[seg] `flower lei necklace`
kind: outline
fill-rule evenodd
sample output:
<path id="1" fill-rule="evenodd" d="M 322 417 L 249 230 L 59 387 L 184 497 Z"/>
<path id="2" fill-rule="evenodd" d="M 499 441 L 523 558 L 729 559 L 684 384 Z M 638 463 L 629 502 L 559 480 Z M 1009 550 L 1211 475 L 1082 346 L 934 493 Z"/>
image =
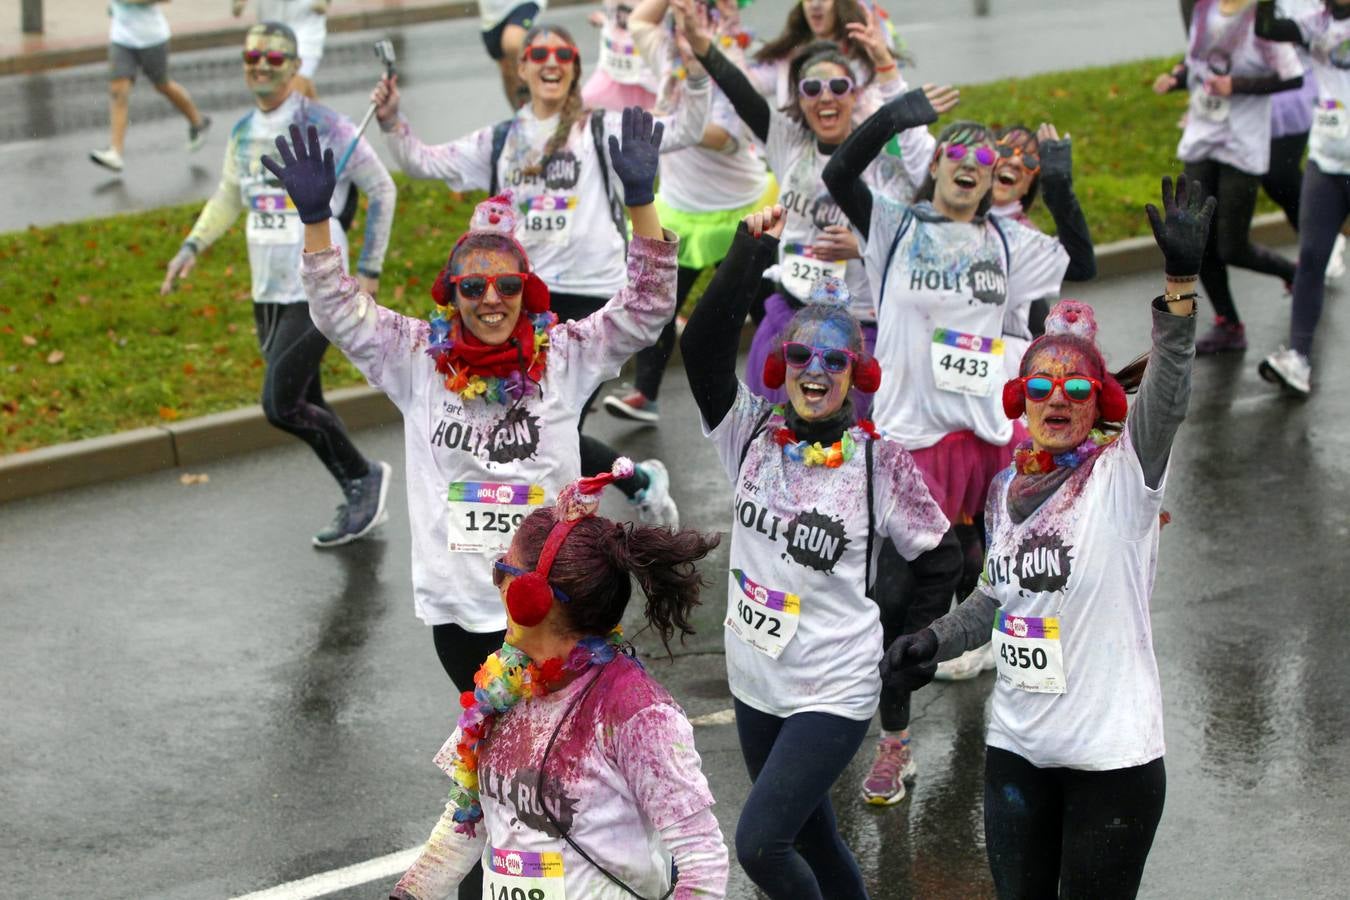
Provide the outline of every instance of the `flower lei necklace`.
<path id="1" fill-rule="evenodd" d="M 514 370 L 505 376 L 473 373 L 463 364 L 457 368 L 450 360 L 452 351 L 461 336 L 462 321 L 451 306 L 448 310 L 437 309 L 430 317 L 430 343 L 426 352 L 435 359 L 437 370 L 445 374 L 444 386 L 467 401 L 481 396 L 489 402 L 508 404 L 520 399 L 528 393 L 531 382 L 539 382 L 546 367 L 551 330 L 557 322 L 556 314 L 549 312 L 531 315 L 522 311 L 521 315 L 528 315 L 533 327 L 534 354 L 527 371 Z"/>
<path id="2" fill-rule="evenodd" d="M 1014 451 L 1014 462 L 1017 472 L 1024 475 L 1045 474 L 1060 468 L 1076 469 L 1106 446 L 1116 440 L 1118 435 L 1105 433 L 1098 429 L 1093 429 L 1084 441 L 1074 449 L 1053 455 L 1043 450 L 1035 450 L 1030 442 L 1025 442 Z"/>
<path id="3" fill-rule="evenodd" d="M 828 448 L 823 447 L 820 442 L 809 443 L 798 439 L 792 429 L 784 426 L 775 430 L 774 439 L 788 459 L 808 467 L 823 465 L 828 468 L 838 468 L 852 459 L 856 452 L 858 439 L 876 439 L 878 434 L 871 420 L 861 419 L 854 428 L 845 429 L 840 438 Z M 784 407 L 780 405 L 774 407 L 774 413 L 782 418 L 785 412 Z M 855 428 L 861 432 L 856 440 L 851 432 Z"/>
<path id="4" fill-rule="evenodd" d="M 605 637 L 590 637 L 580 640 L 565 659 L 554 657 L 538 663 L 509 643 L 487 658 L 474 676 L 475 690 L 462 693 L 460 700 L 463 711 L 458 721 L 461 736 L 456 748 L 450 797 L 456 808 L 453 814 L 456 831 L 474 837 L 477 823 L 483 818 L 478 781 L 478 751 L 482 741 L 490 735 L 496 719 L 523 700 L 545 696 L 555 690 L 562 681 L 593 666 L 606 664 L 615 658 L 623 644 L 622 627 L 617 627 Z"/>

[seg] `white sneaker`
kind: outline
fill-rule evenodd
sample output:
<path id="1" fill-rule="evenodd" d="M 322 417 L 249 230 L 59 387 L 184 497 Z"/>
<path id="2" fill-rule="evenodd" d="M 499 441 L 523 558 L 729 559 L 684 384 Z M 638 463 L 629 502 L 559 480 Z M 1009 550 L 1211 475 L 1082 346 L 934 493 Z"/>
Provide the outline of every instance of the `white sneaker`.
<path id="1" fill-rule="evenodd" d="M 1266 357 L 1257 368 L 1262 378 L 1269 382 L 1282 385 L 1297 395 L 1305 397 L 1311 393 L 1311 368 L 1309 359 L 1301 353 L 1291 348 L 1282 347 Z"/>
<path id="2" fill-rule="evenodd" d="M 982 672 L 995 668 L 991 642 L 979 648 L 967 651 L 953 659 L 938 663 L 934 677 L 938 680 L 951 681 L 969 680 L 978 677 Z"/>
<path id="3" fill-rule="evenodd" d="M 669 492 L 669 477 L 667 469 L 661 461 L 656 459 L 649 459 L 638 464 L 639 468 L 645 472 L 648 478 L 648 486 L 636 494 L 630 501 L 637 509 L 639 519 L 643 524 L 668 527 L 672 529 L 678 529 L 679 525 L 678 509 Z"/>
<path id="4" fill-rule="evenodd" d="M 1329 282 L 1340 278 L 1346 273 L 1346 267 L 1344 259 L 1344 253 L 1346 245 L 1346 237 L 1342 234 L 1338 234 L 1325 272 L 1325 280 Z"/>
<path id="5" fill-rule="evenodd" d="M 95 163 L 116 172 L 122 172 L 124 166 L 124 162 L 121 154 L 114 149 L 109 148 L 104 150 L 98 150 L 90 152 L 89 157 Z"/>

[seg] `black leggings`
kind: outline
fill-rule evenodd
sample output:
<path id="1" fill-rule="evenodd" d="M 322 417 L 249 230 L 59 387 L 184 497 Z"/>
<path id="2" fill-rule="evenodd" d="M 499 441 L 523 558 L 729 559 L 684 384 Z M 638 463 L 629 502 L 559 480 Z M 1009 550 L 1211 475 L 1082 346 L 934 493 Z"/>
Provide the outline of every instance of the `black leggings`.
<path id="1" fill-rule="evenodd" d="M 648 399 L 657 400 L 667 365 L 674 351 L 676 340 L 675 318 L 700 274 L 703 270 L 680 266 L 677 271 L 677 288 L 675 314 L 662 331 L 655 344 L 638 352 L 635 357 L 636 364 L 635 387 Z"/>
<path id="2" fill-rule="evenodd" d="M 313 324 L 307 304 L 254 303 L 254 314 L 259 346 L 266 365 L 261 400 L 268 423 L 299 438 L 308 444 L 340 485 L 368 474 L 369 464 L 351 440 L 340 418 L 325 402 L 321 388 L 320 363 L 330 343 Z"/>
<path id="3" fill-rule="evenodd" d="M 610 470 L 620 454 L 604 442 L 584 434 L 581 430 L 599 391 L 598 386 L 582 409 L 578 425 L 581 474 L 589 477 Z M 550 297 L 551 310 L 558 315 L 560 323 L 584 318 L 596 312 L 608 302 L 607 298 L 569 294 L 552 293 Z M 645 486 L 645 482 L 635 476 L 613 482 L 630 499 Z"/>
<path id="4" fill-rule="evenodd" d="M 883 632 L 883 647 L 888 647 L 900 635 L 913 633 L 929 625 L 950 609 L 952 596 L 943 594 L 926 597 L 918 591 L 908 563 L 895 549 L 889 539 L 884 539 L 880 547 L 873 594 L 878 604 Z M 911 692 L 901 687 L 884 685 L 881 692 L 879 709 L 882 728 L 887 731 L 899 731 L 907 728 L 910 720 Z"/>
<path id="5" fill-rule="evenodd" d="M 1217 197 L 1218 203 L 1201 267 L 1201 281 L 1218 315 L 1235 324 L 1240 321 L 1229 285 L 1227 266 L 1231 265 L 1278 277 L 1292 283 L 1295 273 L 1294 264 L 1264 247 L 1251 243 L 1250 227 L 1261 179 L 1230 166 L 1210 160 L 1185 164 L 1184 170 L 1188 179 L 1199 182 L 1207 193 Z"/>
<path id="6" fill-rule="evenodd" d="M 984 801 L 986 846 L 999 900 L 1040 900 L 1044 898 L 1103 900 L 1135 898 L 1164 805 L 1167 778 L 1162 758 L 1131 768 L 1102 771 L 1036 767 L 1017 754 L 987 746 Z"/>
<path id="7" fill-rule="evenodd" d="M 1269 171 L 1261 178 L 1261 186 L 1268 196 L 1282 209 L 1289 224 L 1297 231 L 1300 227 L 1300 202 L 1303 175 L 1302 160 L 1309 136 L 1307 131 L 1271 139 Z"/>
<path id="8" fill-rule="evenodd" d="M 855 858 L 840 835 L 829 797 L 830 789 L 852 759 L 865 736 L 870 723 L 819 712 L 800 713 L 784 719 L 761 712 L 735 700 L 737 732 L 752 786 L 738 822 L 735 838 L 736 857 L 751 880 L 773 900 L 810 900 L 824 897 L 865 900 L 867 891 Z"/>
<path id="9" fill-rule="evenodd" d="M 432 625 L 433 638 L 437 654 L 444 669 L 457 689 L 462 692 L 473 689 L 473 676 L 486 658 L 502 647 L 505 631 L 486 633 L 469 632 L 455 624 Z M 479 861 L 461 882 L 457 894 L 458 900 L 482 900 L 482 869 Z"/>
<path id="10" fill-rule="evenodd" d="M 1294 285 L 1289 346 L 1307 356 L 1311 354 L 1314 335 L 1322 312 L 1325 287 L 1325 271 L 1337 237 L 1350 211 L 1350 176 L 1324 174 L 1316 163 L 1310 160 L 1304 175 L 1301 213 L 1298 273 Z"/>

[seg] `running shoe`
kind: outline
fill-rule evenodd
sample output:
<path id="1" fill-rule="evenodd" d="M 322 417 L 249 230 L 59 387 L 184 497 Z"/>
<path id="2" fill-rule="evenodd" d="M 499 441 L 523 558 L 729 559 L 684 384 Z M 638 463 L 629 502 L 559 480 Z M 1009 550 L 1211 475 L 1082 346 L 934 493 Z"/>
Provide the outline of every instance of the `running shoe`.
<path id="1" fill-rule="evenodd" d="M 1346 237 L 1342 234 L 1338 234 L 1325 272 L 1325 280 L 1329 282 L 1340 278 L 1346 273 L 1346 267 L 1344 259 L 1344 253 L 1346 245 Z"/>
<path id="2" fill-rule="evenodd" d="M 367 475 L 348 482 L 343 489 L 347 501 L 337 507 L 337 513 L 332 523 L 312 538 L 315 547 L 328 548 L 350 543 L 363 537 L 387 520 L 386 503 L 391 471 L 390 464 L 381 461 L 371 466 Z"/>
<path id="3" fill-rule="evenodd" d="M 1206 355 L 1234 351 L 1244 351 L 1247 347 L 1244 325 L 1239 322 L 1233 323 L 1220 316 L 1216 316 L 1212 327 L 1203 335 L 1196 339 L 1195 346 L 1197 355 Z"/>
<path id="4" fill-rule="evenodd" d="M 118 173 L 122 172 L 124 167 L 124 163 L 122 155 L 114 149 L 110 148 L 103 150 L 98 150 L 90 152 L 89 156 L 92 162 Z"/>
<path id="5" fill-rule="evenodd" d="M 203 116 L 200 125 L 190 125 L 189 130 L 189 136 L 187 148 L 190 152 L 195 152 L 201 149 L 205 144 L 206 140 L 206 136 L 213 122 L 209 116 Z"/>
<path id="6" fill-rule="evenodd" d="M 1259 375 L 1266 381 L 1283 386 L 1293 393 L 1301 397 L 1307 397 L 1311 390 L 1311 368 L 1309 358 L 1298 351 L 1291 348 L 1282 347 L 1266 357 L 1258 366 Z"/>
<path id="7" fill-rule="evenodd" d="M 862 785 L 862 794 L 867 803 L 874 805 L 892 805 L 904 799 L 906 795 L 905 781 L 912 781 L 917 773 L 917 767 L 912 755 L 908 740 L 897 737 L 882 736 L 878 742 L 876 759 Z"/>
<path id="8" fill-rule="evenodd" d="M 669 492 L 669 474 L 663 463 L 656 459 L 649 459 L 637 465 L 647 476 L 649 484 L 630 499 L 630 503 L 637 508 L 638 518 L 643 524 L 668 527 L 672 529 L 678 529 L 679 525 L 678 509 Z"/>
<path id="9" fill-rule="evenodd" d="M 995 668 L 991 642 L 981 647 L 967 651 L 953 659 L 938 663 L 934 677 L 938 680 L 951 681 L 969 680 L 977 677 L 983 672 Z"/>
<path id="10" fill-rule="evenodd" d="M 657 401 L 648 398 L 640 391 L 635 389 L 621 396 L 612 394 L 604 399 L 604 409 L 616 417 L 654 424 L 659 421 L 659 405 Z"/>

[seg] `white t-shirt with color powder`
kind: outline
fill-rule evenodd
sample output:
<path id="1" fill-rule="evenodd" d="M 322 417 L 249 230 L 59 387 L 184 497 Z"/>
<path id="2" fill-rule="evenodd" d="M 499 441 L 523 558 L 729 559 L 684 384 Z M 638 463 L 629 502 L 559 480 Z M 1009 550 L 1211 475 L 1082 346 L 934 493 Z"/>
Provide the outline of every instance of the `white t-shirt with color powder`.
<path id="1" fill-rule="evenodd" d="M 1324 7 L 1300 16 L 1295 20 L 1307 45 L 1317 79 L 1319 94 L 1309 141 L 1309 157 L 1326 174 L 1350 174 L 1350 19 L 1335 19 Z"/>
<path id="2" fill-rule="evenodd" d="M 1212 96 L 1204 90 L 1204 80 L 1210 76 L 1259 77 L 1274 74 L 1284 81 L 1302 74 L 1303 66 L 1291 45 L 1257 39 L 1254 32 L 1255 6 L 1232 15 L 1224 14 L 1216 1 L 1196 7 L 1187 59 L 1190 105 L 1185 128 L 1177 150 L 1177 157 L 1186 163 L 1212 159 L 1253 175 L 1263 175 L 1269 168 L 1271 95 Z"/>
<path id="3" fill-rule="evenodd" d="M 987 744 L 1019 755 L 1038 767 L 1063 767 L 1099 771 L 1139 766 L 1164 754 L 1162 696 L 1153 648 L 1149 605 L 1155 575 L 1164 485 L 1149 489 L 1128 431 L 1101 451 L 1091 468 L 1075 474 L 1021 524 L 1014 524 L 1008 513 L 1007 496 L 1014 470 L 1010 467 L 994 479 L 987 502 L 986 521 L 990 540 L 981 588 L 998 602 L 1000 620 L 1057 619 L 1063 658 L 1065 693 L 1034 693 L 1014 687 L 1000 675 L 995 687 L 987 735 Z"/>
<path id="4" fill-rule="evenodd" d="M 950 433 L 969 430 L 986 443 L 1004 447 L 1012 438 L 1012 424 L 1001 407 L 1001 390 L 1008 376 L 1008 353 L 1023 349 L 1004 347 L 1005 322 L 1018 322 L 1031 302 L 1058 294 L 1069 259 L 1058 240 L 1012 220 L 990 215 L 971 223 L 956 222 L 939 215 L 927 201 L 910 207 L 874 194 L 872 217 L 863 259 L 878 302 L 878 334 L 875 354 L 885 374 L 872 407 L 873 418 L 882 433 L 911 450 L 928 448 Z"/>
<path id="5" fill-rule="evenodd" d="M 851 429 L 858 446 L 852 458 L 839 467 L 807 466 L 789 459 L 773 435 L 785 422 L 779 414 L 763 418 L 773 406 L 740 383 L 734 405 L 715 429 L 703 423 L 732 485 L 734 499 L 725 644 L 728 678 L 733 696 L 754 709 L 781 718 L 804 712 L 821 712 L 856 720 L 870 719 L 879 704 L 882 632 L 877 605 L 864 591 L 882 541 L 889 537 L 902 557 L 911 560 L 938 545 L 949 526 L 908 452 L 893 442 L 875 439 L 873 446 L 872 560 L 867 555 L 869 522 L 865 439 L 860 428 Z"/>
<path id="6" fill-rule="evenodd" d="M 530 888 L 545 886 L 532 878 L 556 878 L 559 870 L 566 898 L 625 900 L 632 898 L 564 841 L 542 805 L 585 852 L 645 898 L 662 897 L 671 884 L 671 855 L 660 840 L 659 831 L 713 806 L 690 724 L 679 706 L 634 660 L 622 654 L 595 674 L 585 674 L 552 695 L 523 701 L 501 717 L 480 749 L 478 778 L 486 839 L 483 856 L 484 875 L 496 898 L 531 897 Z M 458 730 L 437 754 L 436 763 L 452 776 Z M 546 747 L 560 722 L 562 727 L 539 777 Z"/>

